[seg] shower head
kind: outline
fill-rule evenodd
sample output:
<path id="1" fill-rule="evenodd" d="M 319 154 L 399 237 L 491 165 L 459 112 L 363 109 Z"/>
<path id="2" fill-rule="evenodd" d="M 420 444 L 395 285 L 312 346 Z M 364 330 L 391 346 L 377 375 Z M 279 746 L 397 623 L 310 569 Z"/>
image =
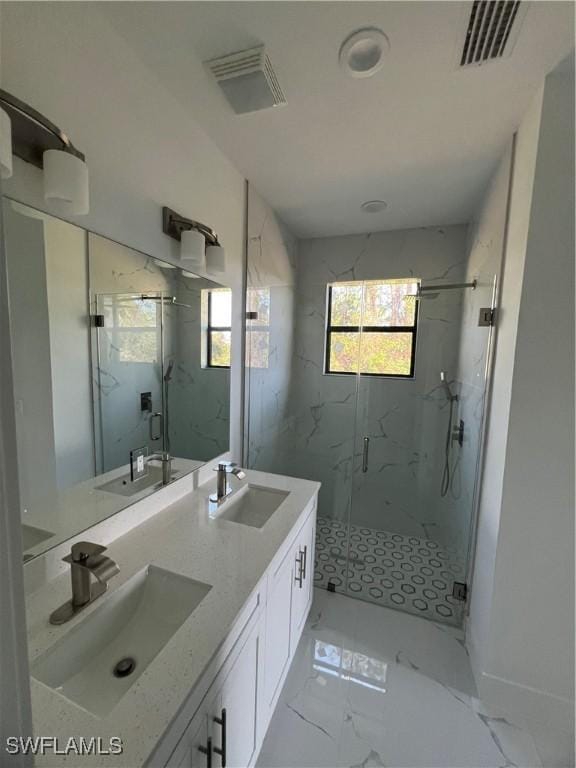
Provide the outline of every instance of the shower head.
<path id="1" fill-rule="evenodd" d="M 174 364 L 174 360 L 170 360 L 163 378 L 165 383 L 171 382 L 170 381 L 172 376 L 172 372 Z"/>
<path id="2" fill-rule="evenodd" d="M 440 380 L 444 388 L 448 402 L 457 400 L 457 396 L 453 394 L 449 383 L 447 379 L 446 372 L 444 371 L 440 371 Z"/>

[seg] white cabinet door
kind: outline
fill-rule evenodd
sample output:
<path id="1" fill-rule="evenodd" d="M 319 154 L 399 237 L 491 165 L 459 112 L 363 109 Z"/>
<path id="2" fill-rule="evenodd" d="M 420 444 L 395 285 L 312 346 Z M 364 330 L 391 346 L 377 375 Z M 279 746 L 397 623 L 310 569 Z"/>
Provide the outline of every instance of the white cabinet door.
<path id="1" fill-rule="evenodd" d="M 212 741 L 214 753 L 213 767 L 246 768 L 251 765 L 255 756 L 257 741 L 257 676 L 259 645 L 258 625 L 253 628 L 232 669 L 226 678 L 219 693 L 217 707 L 212 717 Z"/>
<path id="2" fill-rule="evenodd" d="M 308 614 L 312 598 L 314 556 L 315 512 L 308 520 L 299 534 L 293 550 L 294 572 L 292 591 L 291 631 L 292 650 L 294 653 Z"/>
<path id="3" fill-rule="evenodd" d="M 265 672 L 264 691 L 265 700 L 264 704 L 268 709 L 273 706 L 278 689 L 290 660 L 290 643 L 291 631 L 290 612 L 294 566 L 293 552 L 290 550 L 275 572 L 269 577 L 266 610 L 265 664 L 264 668 Z"/>
<path id="4" fill-rule="evenodd" d="M 212 750 L 208 735 L 208 715 L 205 709 L 201 708 L 190 723 L 165 767 L 168 768 L 210 768 Z"/>

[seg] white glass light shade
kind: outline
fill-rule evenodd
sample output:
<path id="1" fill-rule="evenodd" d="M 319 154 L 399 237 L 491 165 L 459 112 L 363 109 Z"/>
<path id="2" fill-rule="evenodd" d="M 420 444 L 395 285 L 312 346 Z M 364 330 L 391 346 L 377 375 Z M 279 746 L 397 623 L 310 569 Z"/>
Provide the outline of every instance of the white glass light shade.
<path id="1" fill-rule="evenodd" d="M 221 245 L 217 244 L 218 245 L 211 245 L 206 248 L 206 271 L 212 274 L 225 272 L 226 268 L 226 257 L 225 250 Z"/>
<path id="2" fill-rule="evenodd" d="M 54 203 L 57 208 L 65 214 L 84 215 L 89 212 L 89 198 L 88 169 L 86 164 L 79 158 L 69 153 L 63 151 L 50 149 L 45 151 L 43 155 L 44 187 L 44 195 L 47 202 Z"/>
<path id="3" fill-rule="evenodd" d="M 0 174 L 2 178 L 10 178 L 13 172 L 12 161 L 12 140 L 11 121 L 9 116 L 4 110 L 0 108 Z"/>
<path id="4" fill-rule="evenodd" d="M 186 260 L 189 264 L 203 267 L 205 262 L 205 236 L 195 229 L 181 231 L 181 244 L 180 255 L 182 260 Z"/>

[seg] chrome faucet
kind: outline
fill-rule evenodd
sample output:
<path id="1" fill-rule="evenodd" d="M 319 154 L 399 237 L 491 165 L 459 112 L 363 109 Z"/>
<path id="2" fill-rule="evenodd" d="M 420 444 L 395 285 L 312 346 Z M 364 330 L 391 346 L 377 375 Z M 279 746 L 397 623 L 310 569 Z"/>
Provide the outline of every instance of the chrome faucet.
<path id="1" fill-rule="evenodd" d="M 220 462 L 215 469 L 217 473 L 217 493 L 210 495 L 210 502 L 221 504 L 230 494 L 233 489 L 228 482 L 228 475 L 231 474 L 236 476 L 239 480 L 243 480 L 246 476 L 245 472 L 234 463 L 226 461 L 227 462 Z"/>
<path id="2" fill-rule="evenodd" d="M 164 451 L 153 454 L 148 460 L 158 460 L 161 462 L 162 470 L 162 484 L 166 485 L 170 483 L 172 478 L 171 475 L 172 462 L 172 458 L 169 452 Z"/>
<path id="3" fill-rule="evenodd" d="M 109 580 L 120 572 L 119 566 L 111 559 L 102 554 L 107 550 L 104 546 L 88 542 L 78 542 L 72 545 L 71 553 L 62 559 L 71 565 L 72 598 L 52 613 L 49 620 L 51 624 L 61 624 L 66 622 L 104 593 L 107 589 Z M 92 583 L 92 575 L 98 582 Z"/>

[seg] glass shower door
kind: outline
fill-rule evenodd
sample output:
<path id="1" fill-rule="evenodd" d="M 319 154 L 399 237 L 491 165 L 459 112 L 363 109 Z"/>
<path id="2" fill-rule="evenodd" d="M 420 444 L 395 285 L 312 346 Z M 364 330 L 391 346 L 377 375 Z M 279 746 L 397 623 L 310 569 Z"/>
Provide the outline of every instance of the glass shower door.
<path id="1" fill-rule="evenodd" d="M 137 294 L 124 293 L 120 294 L 99 294 L 96 298 L 98 315 L 103 318 L 103 326 L 97 328 L 96 369 L 94 374 L 97 397 L 95 396 L 96 422 L 99 426 L 98 472 L 102 473 L 130 464 L 130 450 L 147 447 L 149 454 L 164 450 L 162 343 L 162 301 Z"/>
<path id="2" fill-rule="evenodd" d="M 489 274 L 473 289 L 438 291 L 432 299 L 416 299 L 417 324 L 413 377 L 358 375 L 355 444 L 348 549 L 347 595 L 457 626 L 462 623 L 475 500 L 482 436 L 488 355 L 492 328 L 478 325 L 480 307 L 492 307 L 495 293 L 494 276 Z"/>

